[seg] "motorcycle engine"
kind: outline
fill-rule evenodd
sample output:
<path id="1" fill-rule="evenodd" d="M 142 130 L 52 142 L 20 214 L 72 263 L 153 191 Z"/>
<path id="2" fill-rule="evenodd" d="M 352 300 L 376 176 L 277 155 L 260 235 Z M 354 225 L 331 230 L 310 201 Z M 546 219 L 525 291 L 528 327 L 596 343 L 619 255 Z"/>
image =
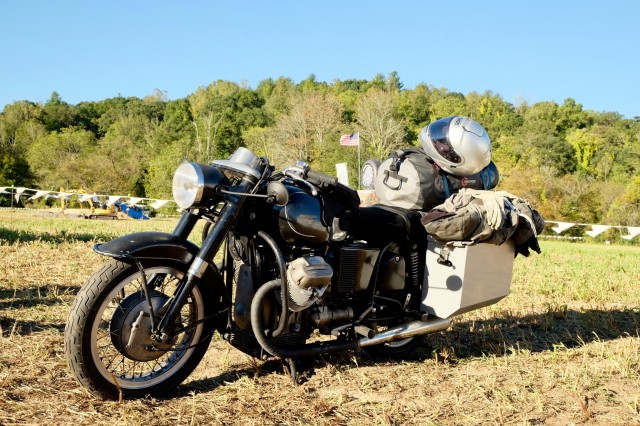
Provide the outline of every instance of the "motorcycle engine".
<path id="1" fill-rule="evenodd" d="M 289 263 L 287 270 L 288 293 L 289 310 L 296 312 L 302 311 L 315 303 L 323 294 L 331 282 L 333 271 L 331 267 L 322 257 L 316 256 L 309 256 L 307 257 L 301 257 Z"/>

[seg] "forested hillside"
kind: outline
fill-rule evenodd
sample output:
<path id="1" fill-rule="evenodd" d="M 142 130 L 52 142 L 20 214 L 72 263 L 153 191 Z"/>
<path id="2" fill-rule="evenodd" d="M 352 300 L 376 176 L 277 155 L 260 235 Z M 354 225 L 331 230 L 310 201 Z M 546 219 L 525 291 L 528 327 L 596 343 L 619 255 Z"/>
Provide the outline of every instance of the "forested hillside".
<path id="1" fill-rule="evenodd" d="M 185 98 L 169 101 L 161 90 L 142 99 L 121 97 L 69 105 L 55 91 L 44 105 L 24 100 L 7 105 L 0 114 L 0 186 L 22 186 L 41 189 L 80 188 L 88 192 L 124 194 L 170 199 L 170 182 L 175 167 L 183 158 L 203 162 L 226 157 L 238 146 L 249 147 L 282 168 L 301 158 L 317 169 L 334 175 L 336 162 L 349 162 L 352 178 L 356 176 L 357 149 L 340 147 L 338 141 L 341 134 L 359 131 L 363 158 L 383 159 L 394 149 L 418 144 L 417 135 L 421 128 L 434 119 L 456 114 L 472 117 L 486 128 L 493 142 L 493 158 L 501 172 L 502 180 L 499 187 L 529 199 L 547 219 L 618 225 L 640 225 L 640 117 L 625 119 L 617 113 L 582 110 L 582 105 L 569 97 L 559 104 L 553 101 L 512 105 L 493 92 L 461 94 L 423 84 L 404 89 L 396 72 L 387 76 L 377 75 L 371 80 L 337 80 L 331 83 L 318 82 L 313 75 L 297 84 L 286 78 L 264 80 L 254 88 L 228 81 L 217 81 Z M 9 199 L 0 197 L 0 203 L 8 204 Z"/>

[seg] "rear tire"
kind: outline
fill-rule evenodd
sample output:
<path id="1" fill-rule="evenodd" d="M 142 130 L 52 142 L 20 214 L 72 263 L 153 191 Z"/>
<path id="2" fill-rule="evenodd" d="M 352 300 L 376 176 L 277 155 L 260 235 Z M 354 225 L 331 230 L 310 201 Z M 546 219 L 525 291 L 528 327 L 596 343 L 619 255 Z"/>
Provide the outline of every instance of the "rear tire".
<path id="1" fill-rule="evenodd" d="M 365 347 L 364 349 L 375 359 L 401 359 L 410 357 L 418 348 L 424 346 L 426 340 L 425 336 L 417 336 L 385 343 L 378 345 Z"/>
<path id="2" fill-rule="evenodd" d="M 65 328 L 65 355 L 74 377 L 92 394 L 105 398 L 116 398 L 121 394 L 128 397 L 142 397 L 148 395 L 162 395 L 174 389 L 194 370 L 206 352 L 214 330 L 214 320 L 200 322 L 193 328 L 179 333 L 171 342 L 157 343 L 150 339 L 150 320 L 141 311 L 149 312 L 142 291 L 140 270 L 135 266 L 112 259 L 88 280 L 77 295 Z M 172 296 L 177 284 L 186 273 L 187 266 L 177 261 L 166 260 L 141 260 L 149 282 L 154 275 L 159 278 L 151 293 L 155 313 Z M 182 328 L 216 314 L 220 309 L 220 297 L 213 283 L 201 280 L 194 288 L 180 312 L 176 327 Z M 133 328 L 134 321 L 139 326 Z"/>
<path id="3" fill-rule="evenodd" d="M 419 335 L 399 340 L 388 342 L 373 346 L 368 346 L 364 348 L 373 358 L 380 359 L 388 358 L 395 359 L 400 359 L 407 358 L 420 347 L 424 346 L 426 339 L 426 335 Z M 371 328 L 379 332 L 384 330 L 393 325 L 404 323 L 407 319 L 399 319 L 383 327 L 380 327 L 375 324 L 371 324 Z"/>

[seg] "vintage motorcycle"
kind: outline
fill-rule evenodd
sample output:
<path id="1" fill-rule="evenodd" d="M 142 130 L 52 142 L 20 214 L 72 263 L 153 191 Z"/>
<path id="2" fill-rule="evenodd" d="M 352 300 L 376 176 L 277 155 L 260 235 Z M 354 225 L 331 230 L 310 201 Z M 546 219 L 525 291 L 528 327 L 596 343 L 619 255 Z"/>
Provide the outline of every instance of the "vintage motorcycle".
<path id="1" fill-rule="evenodd" d="M 73 305 L 65 330 L 65 354 L 74 377 L 93 394 L 104 397 L 159 395 L 171 391 L 187 378 L 203 357 L 215 332 L 235 348 L 258 359 L 280 357 L 296 380 L 299 360 L 329 353 L 363 348 L 379 356 L 400 356 L 415 349 L 426 334 L 446 330 L 455 315 L 496 302 L 509 293 L 514 249 L 512 244 L 459 247 L 438 243 L 428 236 L 416 211 L 378 205 L 362 207 L 357 192 L 339 183 L 336 178 L 313 171 L 302 161 L 279 172 L 265 159 L 241 147 L 228 159 L 205 164 L 183 161 L 173 176 L 173 197 L 183 213 L 173 233 L 144 232 L 127 235 L 94 247 L 95 252 L 112 258 L 83 285 Z M 203 229 L 200 247 L 188 239 L 199 228 Z"/>

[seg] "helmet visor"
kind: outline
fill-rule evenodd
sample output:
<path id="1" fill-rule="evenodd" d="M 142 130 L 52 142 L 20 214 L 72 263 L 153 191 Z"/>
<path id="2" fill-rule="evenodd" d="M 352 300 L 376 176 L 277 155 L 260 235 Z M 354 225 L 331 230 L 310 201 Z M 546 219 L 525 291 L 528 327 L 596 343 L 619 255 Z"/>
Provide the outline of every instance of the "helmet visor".
<path id="1" fill-rule="evenodd" d="M 431 142 L 436 150 L 443 158 L 452 163 L 457 164 L 461 163 L 462 159 L 454 150 L 449 139 L 449 126 L 454 117 L 443 118 L 432 123 L 428 127 L 428 135 Z"/>

